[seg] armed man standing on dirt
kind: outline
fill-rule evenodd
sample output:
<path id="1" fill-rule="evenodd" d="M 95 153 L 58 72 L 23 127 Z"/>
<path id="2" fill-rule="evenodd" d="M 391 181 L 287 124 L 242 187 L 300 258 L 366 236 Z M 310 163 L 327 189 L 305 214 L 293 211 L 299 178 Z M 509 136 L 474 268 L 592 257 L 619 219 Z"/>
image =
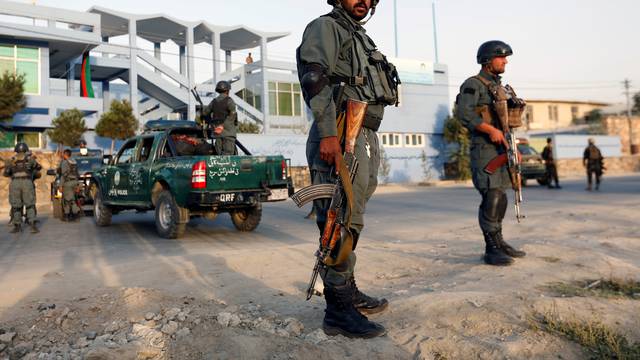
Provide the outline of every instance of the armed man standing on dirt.
<path id="1" fill-rule="evenodd" d="M 209 105 L 203 110 L 203 114 L 210 128 L 212 128 L 216 136 L 221 136 L 215 142 L 216 153 L 220 155 L 236 155 L 236 143 L 238 120 L 237 115 L 236 104 L 230 96 L 231 84 L 227 81 L 221 81 L 217 83 L 215 91 L 220 95 L 213 99 Z"/>
<path id="2" fill-rule="evenodd" d="M 457 118 L 469 129 L 472 138 L 471 151 L 471 160 L 474 186 L 481 194 L 482 200 L 479 210 L 479 224 L 484 236 L 486 247 L 484 258 L 485 263 L 492 265 L 504 266 L 513 263 L 513 257 L 525 257 L 525 252 L 513 248 L 504 241 L 502 233 L 502 222 L 506 212 L 508 201 L 505 191 L 513 186 L 507 167 L 503 165 L 492 174 L 487 173 L 485 169 L 490 162 L 500 154 L 505 153 L 508 144 L 503 131 L 500 128 L 500 122 L 494 104 L 493 94 L 489 87 L 502 86 L 500 74 L 504 73 L 507 62 L 507 57 L 513 54 L 511 47 L 502 41 L 488 41 L 481 45 L 477 53 L 477 63 L 482 66 L 479 74 L 466 80 L 462 85 L 456 101 L 457 105 Z"/>
<path id="3" fill-rule="evenodd" d="M 60 185 L 63 198 L 62 197 L 63 209 L 63 216 L 62 221 L 74 221 L 78 215 L 80 210 L 76 202 L 76 190 L 78 186 L 78 181 L 79 177 L 77 164 L 75 160 L 71 158 L 71 150 L 65 149 L 63 153 L 63 159 L 60 164 L 58 170 L 60 177 Z"/>
<path id="4" fill-rule="evenodd" d="M 333 7 L 333 11 L 312 21 L 305 30 L 301 44 L 297 51 L 297 64 L 305 101 L 312 111 L 314 120 L 307 142 L 307 158 L 311 171 L 313 184 L 333 183 L 338 162 L 342 162 L 342 149 L 338 139 L 336 115 L 342 111 L 347 98 L 367 102 L 368 106 L 362 130 L 356 141 L 355 152 L 359 165 L 353 184 L 353 197 L 354 201 L 351 222 L 354 250 L 364 225 L 365 206 L 377 187 L 377 175 L 380 161 L 377 131 L 382 120 L 385 106 L 397 103 L 397 86 L 399 82 L 395 69 L 378 50 L 363 28 L 367 15 L 373 15 L 380 0 L 326 0 Z M 373 314 L 385 310 L 388 306 L 387 300 L 369 297 L 358 290 L 354 279 L 355 254 L 351 251 L 347 261 L 333 266 L 324 266 L 320 272 L 324 285 L 324 294 L 327 306 L 322 327 L 327 334 L 367 338 L 384 335 L 386 330 L 379 324 L 369 321 L 362 313 Z M 314 200 L 317 216 L 316 221 L 322 235 L 326 222 L 330 199 Z"/>
<path id="5" fill-rule="evenodd" d="M 555 180 L 555 189 L 560 189 L 562 188 L 559 184 L 558 174 L 556 164 L 553 147 L 552 138 L 547 138 L 547 144 L 544 149 L 541 155 L 545 162 L 547 183 L 548 188 L 554 188 L 551 183 Z"/>
<path id="6" fill-rule="evenodd" d="M 39 173 L 42 168 L 37 162 L 29 153 L 29 149 L 26 143 L 18 143 L 15 147 L 16 155 L 6 162 L 3 175 L 11 178 L 11 182 L 9 190 L 9 200 L 11 207 L 11 218 L 13 227 L 10 233 L 18 233 L 21 231 L 23 208 L 24 207 L 26 211 L 26 219 L 31 228 L 31 233 L 38 233 L 36 222 L 36 196 L 34 180 L 39 177 Z"/>
<path id="7" fill-rule="evenodd" d="M 603 157 L 599 148 L 595 144 L 595 139 L 589 137 L 587 149 L 586 147 L 583 154 L 583 166 L 586 168 L 588 185 L 586 189 L 588 191 L 592 191 L 593 177 L 595 176 L 596 183 L 595 190 L 598 191 L 600 187 L 601 179 L 602 174 L 604 169 L 603 162 Z"/>

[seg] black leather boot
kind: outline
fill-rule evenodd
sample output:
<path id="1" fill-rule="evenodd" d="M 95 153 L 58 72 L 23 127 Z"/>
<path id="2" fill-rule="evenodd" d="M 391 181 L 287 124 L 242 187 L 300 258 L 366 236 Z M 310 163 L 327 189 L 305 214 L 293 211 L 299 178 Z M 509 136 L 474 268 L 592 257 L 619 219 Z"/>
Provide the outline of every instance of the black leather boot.
<path id="1" fill-rule="evenodd" d="M 39 233 L 39 229 L 37 227 L 36 221 L 32 221 L 30 224 L 30 233 L 34 234 Z"/>
<path id="2" fill-rule="evenodd" d="M 503 251 L 506 254 L 511 257 L 517 258 L 521 258 L 526 256 L 526 252 L 514 248 L 505 242 L 501 231 L 497 233 L 496 237 L 496 241 L 498 245 Z"/>
<path id="3" fill-rule="evenodd" d="M 497 266 L 507 266 L 512 264 L 514 260 L 503 251 L 499 246 L 497 242 L 497 239 L 499 232 L 491 233 L 486 232 L 484 235 L 486 246 L 485 253 L 483 259 L 486 264 Z"/>
<path id="4" fill-rule="evenodd" d="M 382 312 L 388 308 L 388 302 L 385 298 L 380 299 L 374 298 L 367 295 L 361 292 L 358 288 L 354 277 L 351 277 L 349 281 L 351 283 L 353 290 L 353 302 L 354 306 L 360 313 L 365 314 L 376 314 Z"/>
<path id="5" fill-rule="evenodd" d="M 17 224 L 14 224 L 12 230 L 11 228 L 10 233 L 20 233 L 21 231 L 21 225 Z"/>
<path id="6" fill-rule="evenodd" d="M 345 285 L 337 286 L 326 286 L 324 289 L 324 294 L 327 306 L 323 323 L 323 329 L 325 333 L 330 336 L 341 335 L 351 338 L 372 338 L 384 335 L 386 331 L 382 325 L 369 321 L 366 317 L 356 310 L 353 304 L 353 289 L 351 283 L 348 281 Z"/>

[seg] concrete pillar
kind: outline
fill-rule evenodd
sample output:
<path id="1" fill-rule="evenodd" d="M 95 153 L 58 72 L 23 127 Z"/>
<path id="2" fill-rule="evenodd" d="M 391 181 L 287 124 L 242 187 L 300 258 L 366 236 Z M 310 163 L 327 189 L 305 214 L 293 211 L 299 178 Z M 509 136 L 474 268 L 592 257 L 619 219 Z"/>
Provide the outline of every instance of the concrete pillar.
<path id="1" fill-rule="evenodd" d="M 195 100 L 189 90 L 194 86 L 195 82 L 194 45 L 194 27 L 188 27 L 186 34 L 187 57 L 188 83 L 187 95 L 188 101 L 188 108 L 187 119 L 191 120 L 195 120 L 196 113 Z"/>
<path id="2" fill-rule="evenodd" d="M 220 33 L 213 33 L 211 38 L 212 50 L 212 54 L 213 76 L 213 84 L 215 85 L 220 79 Z"/>
<path id="3" fill-rule="evenodd" d="M 154 45 L 154 56 L 157 60 L 161 61 L 161 43 L 159 42 L 155 42 Z M 157 73 L 161 73 L 159 69 L 155 69 L 156 74 Z"/>
<path id="4" fill-rule="evenodd" d="M 184 46 L 179 46 L 179 71 L 181 75 L 185 75 L 186 76 L 187 69 L 186 68 L 186 47 Z"/>
<path id="5" fill-rule="evenodd" d="M 232 70 L 232 54 L 231 50 L 225 50 L 225 71 L 229 72 L 230 71 Z"/>
<path id="6" fill-rule="evenodd" d="M 267 74 L 267 59 L 268 55 L 267 42 L 267 37 L 262 37 L 260 41 L 260 53 L 261 57 L 260 59 L 262 82 L 262 100 L 263 122 L 263 133 L 269 133 L 269 124 L 268 120 L 270 111 L 269 106 L 270 105 L 269 96 L 268 84 L 269 80 Z"/>
<path id="7" fill-rule="evenodd" d="M 103 113 L 108 111 L 110 107 L 111 100 L 110 91 L 110 82 L 108 81 L 103 81 L 102 84 L 102 88 L 103 108 Z"/>
<path id="8" fill-rule="evenodd" d="M 137 118 L 140 116 L 138 109 L 138 85 L 137 62 L 137 24 L 136 20 L 131 19 L 133 20 L 129 20 L 129 35 L 130 57 L 129 85 L 130 89 L 130 101 L 133 111 L 134 116 Z"/>
<path id="9" fill-rule="evenodd" d="M 67 76 L 66 74 L 67 86 L 67 96 L 74 97 L 79 95 L 75 90 L 75 59 L 66 64 L 66 70 Z"/>
<path id="10" fill-rule="evenodd" d="M 109 37 L 107 36 L 103 36 L 102 38 L 102 42 L 105 43 L 109 43 Z M 106 58 L 110 55 L 108 53 L 104 53 L 103 52 L 102 57 Z"/>

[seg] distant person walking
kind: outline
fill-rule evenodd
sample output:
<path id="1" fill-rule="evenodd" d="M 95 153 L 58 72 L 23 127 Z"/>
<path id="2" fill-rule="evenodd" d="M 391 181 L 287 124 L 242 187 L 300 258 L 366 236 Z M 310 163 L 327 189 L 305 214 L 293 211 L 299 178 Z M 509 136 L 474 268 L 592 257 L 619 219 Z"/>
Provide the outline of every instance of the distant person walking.
<path id="1" fill-rule="evenodd" d="M 600 186 L 601 180 L 602 175 L 604 170 L 603 161 L 603 157 L 599 148 L 595 144 L 595 139 L 591 138 L 588 141 L 588 145 L 584 152 L 583 157 L 583 164 L 587 171 L 587 175 L 588 185 L 586 189 L 588 191 L 592 190 L 593 178 L 594 174 L 596 181 L 595 190 L 598 191 Z"/>
<path id="2" fill-rule="evenodd" d="M 252 57 L 252 53 L 250 52 L 249 51 L 248 55 L 245 60 L 246 62 L 246 64 L 252 64 L 254 61 Z"/>
<path id="3" fill-rule="evenodd" d="M 548 188 L 554 188 L 554 186 L 552 186 L 552 182 L 555 181 L 555 189 L 560 189 L 559 181 L 553 148 L 552 139 L 547 137 L 547 145 L 544 149 L 542 153 L 542 157 L 545 162 L 547 183 Z"/>

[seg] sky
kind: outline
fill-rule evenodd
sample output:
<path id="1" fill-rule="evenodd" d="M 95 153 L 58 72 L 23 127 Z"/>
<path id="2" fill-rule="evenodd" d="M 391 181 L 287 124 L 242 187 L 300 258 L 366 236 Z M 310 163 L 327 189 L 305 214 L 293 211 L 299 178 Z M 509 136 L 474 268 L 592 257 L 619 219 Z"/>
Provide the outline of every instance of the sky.
<path id="1" fill-rule="evenodd" d="M 475 74 L 479 68 L 474 59 L 478 46 L 486 40 L 499 39 L 509 43 L 514 51 L 503 80 L 512 85 L 521 97 L 535 99 L 587 100 L 620 103 L 625 101 L 623 79 L 630 78 L 633 92 L 640 91 L 640 44 L 637 40 L 638 29 L 637 16 L 640 12 L 640 1 L 634 0 L 527 0 L 495 0 L 488 2 L 473 0 L 436 0 L 436 15 L 439 62 L 448 65 L 451 97 L 455 97 L 459 86 L 466 78 Z M 144 14 L 163 13 L 184 20 L 206 20 L 214 24 L 225 25 L 241 24 L 263 31 L 286 31 L 292 34 L 288 37 L 269 44 L 269 57 L 275 60 L 295 61 L 295 51 L 307 23 L 331 9 L 325 0 L 183 0 L 179 1 L 123 0 L 36 0 L 37 4 L 85 11 L 93 4 L 121 11 Z M 399 57 L 429 61 L 435 60 L 432 14 L 432 0 L 397 0 L 398 18 Z M 392 0 L 381 0 L 377 13 L 366 26 L 369 34 L 385 54 L 393 57 L 395 49 Z M 195 56 L 211 57 L 210 50 L 200 49 Z M 243 61 L 247 53 L 238 53 L 232 61 Z M 201 78 L 207 77 L 206 73 L 195 74 Z"/>

